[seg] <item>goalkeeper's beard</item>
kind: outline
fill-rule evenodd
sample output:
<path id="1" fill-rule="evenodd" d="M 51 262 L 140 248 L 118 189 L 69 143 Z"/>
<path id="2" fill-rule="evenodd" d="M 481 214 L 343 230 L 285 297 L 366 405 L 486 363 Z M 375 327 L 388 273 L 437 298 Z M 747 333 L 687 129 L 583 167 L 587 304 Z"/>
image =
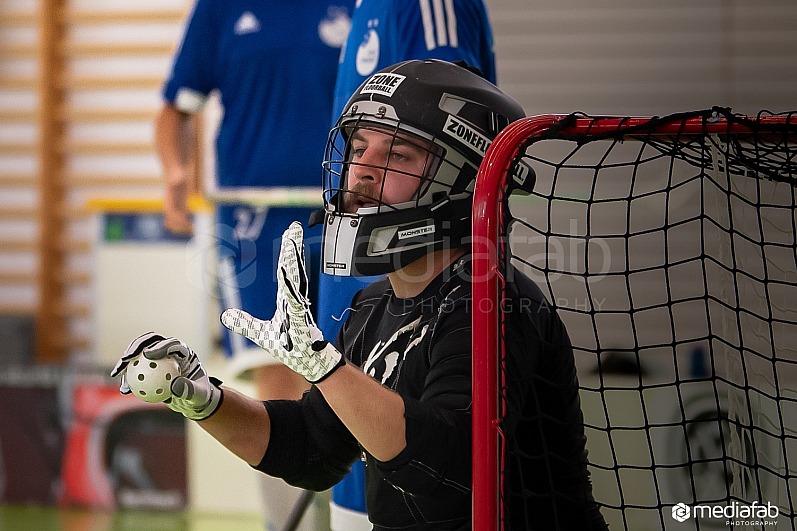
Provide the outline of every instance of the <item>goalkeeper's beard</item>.
<path id="1" fill-rule="evenodd" d="M 380 193 L 380 187 L 359 182 L 349 189 L 341 191 L 343 199 L 343 211 L 350 214 L 356 214 L 360 208 L 367 207 L 378 206 L 382 204 L 379 199 Z"/>

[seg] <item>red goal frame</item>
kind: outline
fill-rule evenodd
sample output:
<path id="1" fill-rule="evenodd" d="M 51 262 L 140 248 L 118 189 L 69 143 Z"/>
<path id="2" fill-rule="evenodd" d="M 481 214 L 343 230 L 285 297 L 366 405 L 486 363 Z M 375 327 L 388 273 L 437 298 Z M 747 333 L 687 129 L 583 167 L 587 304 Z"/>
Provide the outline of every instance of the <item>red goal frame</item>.
<path id="1" fill-rule="evenodd" d="M 708 120 L 704 115 L 683 120 L 683 114 L 666 123 L 656 117 L 593 117 L 573 115 L 541 115 L 516 121 L 499 134 L 489 147 L 478 172 L 473 201 L 472 240 L 473 303 L 472 326 L 473 386 L 472 424 L 473 466 L 472 472 L 473 531 L 496 531 L 499 520 L 499 449 L 498 356 L 500 344 L 498 301 L 502 279 L 499 271 L 501 252 L 499 237 L 508 177 L 514 163 L 528 145 L 543 138 L 559 138 L 575 135 L 598 138 L 632 129 L 634 134 L 670 136 L 674 135 L 735 134 L 751 133 L 752 129 L 746 126 L 744 118 L 730 123 L 720 115 Z M 797 116 L 793 115 L 749 117 L 759 126 L 797 124 Z"/>

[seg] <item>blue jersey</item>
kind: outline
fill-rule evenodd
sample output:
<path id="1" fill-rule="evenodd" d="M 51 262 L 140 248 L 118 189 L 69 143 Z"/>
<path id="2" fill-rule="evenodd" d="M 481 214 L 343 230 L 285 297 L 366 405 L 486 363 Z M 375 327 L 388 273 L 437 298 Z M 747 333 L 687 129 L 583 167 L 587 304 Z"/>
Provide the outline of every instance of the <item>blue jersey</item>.
<path id="1" fill-rule="evenodd" d="M 214 90 L 219 91 L 224 112 L 216 141 L 218 186 L 318 186 L 323 151 L 328 134 L 328 125 L 338 58 L 349 29 L 352 0 L 313 0 L 298 2 L 235 0 L 198 0 L 192 13 L 170 77 L 162 92 L 165 100 L 188 112 L 198 111 L 205 98 Z"/>
<path id="2" fill-rule="evenodd" d="M 348 33 L 354 0 L 255 1 L 251 0 L 197 0 L 189 19 L 169 77 L 163 88 L 163 99 L 185 112 L 198 112 L 213 91 L 219 94 L 223 112 L 216 140 L 216 179 L 219 187 L 319 186 L 323 153 L 328 133 L 339 55 Z M 280 235 L 292 220 L 306 222 L 310 209 L 283 208 L 256 208 L 244 205 L 220 205 L 217 210 L 216 238 L 220 272 L 225 274 L 219 286 L 224 307 L 239 307 L 261 318 L 271 318 L 275 309 L 276 287 L 274 279 Z M 257 350 L 224 329 L 225 353 L 236 363 L 234 373 L 263 364 L 263 359 L 246 355 Z M 308 249 L 317 256 L 318 238 L 307 233 Z"/>
<path id="3" fill-rule="evenodd" d="M 364 80 L 374 72 L 391 65 L 406 60 L 431 58 L 452 61 L 462 60 L 481 70 L 485 78 L 495 83 L 496 79 L 492 32 L 486 8 L 482 0 L 360 0 L 353 16 L 351 30 L 342 54 L 335 90 L 335 99 L 333 107 L 333 124 L 350 97 Z"/>
<path id="4" fill-rule="evenodd" d="M 404 60 L 433 58 L 452 61 L 462 60 L 481 70 L 485 77 L 495 84 L 496 78 L 492 31 L 483 0 L 360 0 L 353 15 L 351 31 L 342 54 L 336 84 L 332 120 L 334 124 L 351 96 L 365 79 L 374 72 Z M 343 277 L 320 274 L 318 304 L 318 324 L 326 338 L 335 337 L 355 293 L 377 279 L 373 277 Z M 332 530 L 360 531 L 371 528 L 365 517 L 364 482 L 365 471 L 362 461 L 356 461 L 353 467 L 353 471 L 332 489 Z"/>

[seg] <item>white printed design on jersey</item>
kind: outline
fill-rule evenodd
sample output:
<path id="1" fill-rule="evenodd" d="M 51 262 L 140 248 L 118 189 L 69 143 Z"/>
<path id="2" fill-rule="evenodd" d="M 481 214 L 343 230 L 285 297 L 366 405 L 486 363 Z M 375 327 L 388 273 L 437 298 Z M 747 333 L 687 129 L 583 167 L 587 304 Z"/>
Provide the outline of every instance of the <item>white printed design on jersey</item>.
<path id="1" fill-rule="evenodd" d="M 366 76 L 374 71 L 379 61 L 380 51 L 380 38 L 375 28 L 379 25 L 379 19 L 373 19 L 368 21 L 369 30 L 364 36 L 362 42 L 357 50 L 355 63 L 357 72 L 361 76 Z"/>
<path id="2" fill-rule="evenodd" d="M 372 350 L 363 366 L 363 371 L 379 381 L 385 386 L 394 383 L 396 370 L 411 349 L 421 343 L 428 329 L 428 324 L 423 327 L 417 337 L 411 338 L 420 322 L 421 316 L 412 322 L 397 330 L 387 342 L 379 341 Z M 401 344 L 406 341 L 406 345 Z"/>
<path id="3" fill-rule="evenodd" d="M 234 211 L 234 216 L 236 219 L 236 225 L 234 229 L 234 234 L 237 239 L 242 240 L 246 239 L 255 240 L 259 238 L 267 216 L 267 210 L 264 208 L 237 207 Z"/>
<path id="4" fill-rule="evenodd" d="M 245 11 L 236 22 L 234 32 L 237 35 L 241 35 L 258 32 L 261 28 L 259 20 L 249 11 Z"/>
<path id="5" fill-rule="evenodd" d="M 341 48 L 344 44 L 348 35 L 351 25 L 351 21 L 348 15 L 346 8 L 341 6 L 329 6 L 327 17 L 321 20 L 318 26 L 318 35 L 322 42 L 328 46 L 334 48 Z"/>
<path id="6" fill-rule="evenodd" d="M 175 99 L 174 104 L 181 111 L 191 114 L 201 112 L 208 99 L 206 95 L 192 89 L 186 87 L 182 87 L 178 89 Z"/>
<path id="7" fill-rule="evenodd" d="M 458 45 L 457 25 L 456 16 L 453 4 L 453 0 L 419 0 L 419 4 L 424 30 L 424 36 L 427 50 L 433 50 L 437 47 L 449 46 L 456 49 Z"/>

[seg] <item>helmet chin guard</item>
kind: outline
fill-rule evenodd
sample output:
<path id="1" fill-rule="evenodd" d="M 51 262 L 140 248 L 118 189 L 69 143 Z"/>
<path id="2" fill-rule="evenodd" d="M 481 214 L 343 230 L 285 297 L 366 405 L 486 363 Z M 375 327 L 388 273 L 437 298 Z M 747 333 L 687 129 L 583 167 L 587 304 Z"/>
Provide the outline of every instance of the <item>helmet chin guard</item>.
<path id="1" fill-rule="evenodd" d="M 470 232 L 470 218 L 471 198 L 468 196 L 455 201 L 445 200 L 433 205 L 379 213 L 363 213 L 361 208 L 356 216 L 326 212 L 322 253 L 323 273 L 342 276 L 368 276 L 384 274 L 401 269 L 432 251 L 465 246 Z M 376 206 L 366 210 L 377 210 Z"/>
<path id="2" fill-rule="evenodd" d="M 428 60 L 400 63 L 374 74 L 362 84 L 347 104 L 344 112 L 330 133 L 324 160 L 324 231 L 322 253 L 322 269 L 325 274 L 344 276 L 367 276 L 384 274 L 398 270 L 434 251 L 465 246 L 469 243 L 472 197 L 476 174 L 488 146 L 503 127 L 524 116 L 521 106 L 483 78 L 462 67 L 444 61 Z M 364 162 L 360 154 L 368 143 L 364 137 L 380 139 L 386 153 L 384 163 Z M 401 169 L 401 160 L 423 160 L 422 168 L 412 172 Z M 391 190 L 403 188 L 413 195 L 396 202 L 391 202 Z M 534 179 L 527 179 L 521 189 L 531 192 Z M 353 172 L 370 175 L 360 183 Z"/>

